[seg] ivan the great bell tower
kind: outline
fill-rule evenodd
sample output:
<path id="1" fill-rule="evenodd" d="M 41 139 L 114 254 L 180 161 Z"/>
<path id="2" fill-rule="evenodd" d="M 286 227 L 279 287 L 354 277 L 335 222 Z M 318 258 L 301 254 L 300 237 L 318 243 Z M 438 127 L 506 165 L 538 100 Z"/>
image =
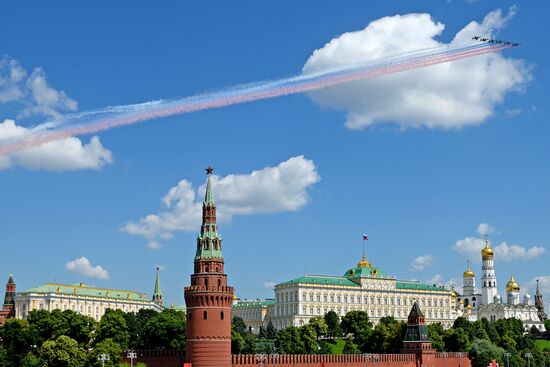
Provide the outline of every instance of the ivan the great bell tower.
<path id="1" fill-rule="evenodd" d="M 231 367 L 231 305 L 233 298 L 233 288 L 227 285 L 227 276 L 224 272 L 224 260 L 222 254 L 222 241 L 218 231 L 216 220 L 216 208 L 212 191 L 211 176 L 214 168 L 207 167 L 207 182 L 205 198 L 202 209 L 202 223 L 199 235 L 197 239 L 197 247 L 194 262 L 194 272 L 191 276 L 191 285 L 185 288 L 184 292 L 187 311 L 186 336 L 186 360 L 196 367 Z"/>

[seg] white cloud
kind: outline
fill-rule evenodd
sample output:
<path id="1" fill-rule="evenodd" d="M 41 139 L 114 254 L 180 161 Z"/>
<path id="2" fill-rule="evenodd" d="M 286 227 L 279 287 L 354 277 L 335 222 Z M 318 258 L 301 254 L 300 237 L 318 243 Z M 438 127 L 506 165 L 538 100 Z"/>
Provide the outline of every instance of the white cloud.
<path id="1" fill-rule="evenodd" d="M 438 274 L 436 274 L 427 280 L 427 284 L 433 284 L 440 285 L 444 285 L 444 281 L 442 275 Z"/>
<path id="2" fill-rule="evenodd" d="M 66 171 L 86 169 L 99 169 L 108 164 L 113 163 L 112 153 L 101 144 L 99 137 L 95 136 L 91 138 L 89 143 L 85 144 L 78 138 L 74 137 L 70 137 L 60 140 L 47 143 L 38 147 L 31 148 L 10 154 L 6 155 L 0 155 L 0 170 L 18 166 L 35 170 Z M 16 139 L 28 133 L 28 129 L 17 125 L 14 120 L 7 119 L 0 123 L 0 140 Z"/>
<path id="3" fill-rule="evenodd" d="M 476 262 L 480 260 L 481 256 L 481 251 L 485 245 L 485 241 L 480 238 L 471 237 L 467 237 L 456 242 L 453 248 L 454 250 L 463 254 L 467 256 L 471 260 Z"/>
<path id="4" fill-rule="evenodd" d="M 420 270 L 420 271 L 425 269 L 431 265 L 433 261 L 433 256 L 428 254 L 429 255 L 425 255 L 419 256 L 412 261 L 411 266 L 414 271 L 415 270 Z"/>
<path id="5" fill-rule="evenodd" d="M 546 249 L 543 247 L 538 246 L 534 246 L 528 249 L 519 245 L 515 244 L 510 245 L 505 242 L 503 242 L 495 247 L 495 256 L 504 261 L 523 260 L 529 260 L 537 257 L 545 253 Z"/>
<path id="6" fill-rule="evenodd" d="M 271 290 L 274 289 L 274 288 L 276 284 L 275 282 L 264 282 L 263 284 L 264 288 Z"/>
<path id="7" fill-rule="evenodd" d="M 516 260 L 529 260 L 537 257 L 545 253 L 546 249 L 540 246 L 534 246 L 529 248 L 516 244 L 510 245 L 505 241 L 493 247 L 495 259 L 506 262 Z M 473 261 L 478 262 L 481 260 L 481 251 L 485 246 L 485 239 L 474 237 L 466 237 L 466 238 L 458 240 L 453 247 L 454 250 L 465 255 Z M 493 227 L 486 223 L 482 223 L 476 228 L 479 235 L 484 235 L 497 232 L 496 228 Z"/>
<path id="8" fill-rule="evenodd" d="M 110 277 L 107 271 L 102 267 L 98 265 L 94 267 L 86 257 L 81 257 L 72 261 L 66 262 L 65 269 L 70 272 L 90 278 L 104 280 L 108 280 Z"/>
<path id="9" fill-rule="evenodd" d="M 399 124 L 402 128 L 419 127 L 454 129 L 470 125 L 478 125 L 493 114 L 495 106 L 503 101 L 508 92 L 520 89 L 530 78 L 529 69 L 523 61 L 504 57 L 502 54 L 492 53 L 454 62 L 347 83 L 310 93 L 311 98 L 318 104 L 346 111 L 347 127 L 354 129 L 364 128 L 377 123 L 391 122 Z M 408 14 L 384 17 L 373 21 L 363 30 L 346 33 L 332 40 L 323 47 L 314 51 L 303 67 L 303 73 L 308 73 L 349 64 L 365 62 L 405 52 L 445 45 L 434 38 L 442 34 L 445 25 L 433 20 L 429 14 Z M 488 13 L 481 23 L 473 21 L 456 34 L 450 46 L 471 42 L 472 35 L 492 36 L 506 25 L 515 13 L 514 7 L 506 16 L 499 10 Z"/>
<path id="10" fill-rule="evenodd" d="M 291 158 L 275 167 L 268 167 L 245 174 L 237 175 L 233 174 L 222 177 L 212 175 L 212 182 L 218 210 L 218 220 L 222 222 L 229 222 L 234 215 L 242 215 L 262 213 L 270 213 L 286 211 L 296 211 L 305 205 L 308 201 L 307 189 L 321 179 L 313 162 L 301 156 Z M 194 232 L 200 227 L 202 198 L 204 197 L 205 185 L 200 186 L 198 190 L 194 189 L 192 184 L 186 180 L 181 180 L 177 185 L 169 190 L 162 200 L 165 210 L 157 214 L 151 214 L 144 217 L 137 222 L 130 222 L 121 229 L 130 234 L 141 235 L 149 240 L 149 247 L 155 249 L 159 247 L 158 239 L 171 239 L 176 231 Z"/>
<path id="11" fill-rule="evenodd" d="M 477 228 L 477 232 L 478 234 L 483 236 L 491 234 L 496 232 L 497 231 L 495 227 L 492 226 L 487 223 L 480 223 Z"/>
<path id="12" fill-rule="evenodd" d="M 42 115 L 50 117 L 58 117 L 63 112 L 72 112 L 76 111 L 78 107 L 78 103 L 66 95 L 64 91 L 58 90 L 51 87 L 47 81 L 45 72 L 40 68 L 35 68 L 29 75 L 16 60 L 5 57 L 0 59 L 0 103 L 15 102 L 21 104 L 22 110 L 19 116 L 24 117 L 32 115 Z"/>

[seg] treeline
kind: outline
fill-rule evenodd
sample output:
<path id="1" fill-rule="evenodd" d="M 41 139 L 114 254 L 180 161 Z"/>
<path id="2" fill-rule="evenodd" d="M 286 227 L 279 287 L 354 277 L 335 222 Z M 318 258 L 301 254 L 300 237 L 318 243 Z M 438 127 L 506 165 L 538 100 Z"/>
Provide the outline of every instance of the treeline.
<path id="1" fill-rule="evenodd" d="M 242 319 L 237 317 L 232 320 L 232 353 L 237 354 L 255 354 L 259 353 L 272 354 L 333 354 L 340 353 L 347 354 L 370 353 L 400 353 L 406 333 L 406 323 L 390 317 L 382 317 L 377 325 L 373 325 L 365 311 L 351 311 L 341 318 L 332 310 L 323 316 L 310 319 L 309 323 L 300 327 L 291 326 L 277 332 L 270 323 L 257 337 L 248 331 Z M 529 352 L 531 366 L 550 367 L 550 355 L 536 348 L 535 340 L 543 336 L 535 328 L 529 333 L 525 333 L 522 322 L 516 319 L 507 319 L 490 322 L 484 319 L 471 323 L 464 318 L 458 318 L 450 329 L 446 330 L 438 323 L 427 326 L 429 336 L 435 349 L 440 352 L 469 352 L 474 367 L 486 367 L 494 358 L 504 367 L 508 361 L 510 367 L 527 367 L 528 361 L 526 356 Z M 550 321 L 545 326 L 550 329 Z M 509 353 L 508 359 L 505 353 Z"/>
<path id="2" fill-rule="evenodd" d="M 119 366 L 122 351 L 128 349 L 183 349 L 185 344 L 185 316 L 183 312 L 168 309 L 158 313 L 152 310 L 141 310 L 137 313 L 125 313 L 119 310 L 108 310 L 99 322 L 70 310 L 61 311 L 57 310 L 50 312 L 43 310 L 32 311 L 26 320 L 10 319 L 0 328 L 0 367 L 57 367 L 66 366 L 77 367 L 102 365 L 98 358 L 99 354 L 109 354 L 110 360 L 105 362 L 106 367 Z"/>

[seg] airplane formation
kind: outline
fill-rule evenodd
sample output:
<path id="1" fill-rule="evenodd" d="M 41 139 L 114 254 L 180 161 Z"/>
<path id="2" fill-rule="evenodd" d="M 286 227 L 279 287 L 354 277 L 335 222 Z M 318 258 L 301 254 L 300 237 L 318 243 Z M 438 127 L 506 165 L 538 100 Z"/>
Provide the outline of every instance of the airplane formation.
<path id="1" fill-rule="evenodd" d="M 486 38 L 478 36 L 474 36 L 473 35 L 472 40 L 476 40 L 481 42 L 492 43 L 508 45 L 513 46 L 517 46 L 521 45 L 519 43 L 506 41 L 490 39 L 491 38 Z"/>

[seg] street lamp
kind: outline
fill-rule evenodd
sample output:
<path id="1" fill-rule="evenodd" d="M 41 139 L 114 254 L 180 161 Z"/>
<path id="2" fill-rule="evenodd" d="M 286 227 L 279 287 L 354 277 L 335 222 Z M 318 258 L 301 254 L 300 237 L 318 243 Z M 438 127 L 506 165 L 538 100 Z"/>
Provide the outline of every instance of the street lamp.
<path id="1" fill-rule="evenodd" d="M 129 351 L 127 354 L 127 358 L 130 359 L 131 363 L 131 367 L 133 367 L 133 360 L 137 358 L 137 353 L 134 351 Z"/>
<path id="2" fill-rule="evenodd" d="M 110 359 L 110 355 L 108 354 L 99 354 L 98 356 L 98 360 L 101 361 L 103 367 L 105 366 L 105 361 L 109 361 Z"/>
<path id="3" fill-rule="evenodd" d="M 511 353 L 507 352 L 505 352 L 504 355 L 506 356 L 507 362 L 507 367 L 509 367 L 509 358 L 511 355 Z"/>
<path id="4" fill-rule="evenodd" d="M 528 367 L 530 367 L 530 358 L 532 357 L 532 353 L 528 353 L 530 352 L 526 353 L 525 352 L 525 356 L 528 360 Z"/>
<path id="5" fill-rule="evenodd" d="M 263 366 L 264 358 L 267 355 L 263 354 L 257 354 L 256 357 L 256 361 L 260 364 L 258 365 Z"/>

